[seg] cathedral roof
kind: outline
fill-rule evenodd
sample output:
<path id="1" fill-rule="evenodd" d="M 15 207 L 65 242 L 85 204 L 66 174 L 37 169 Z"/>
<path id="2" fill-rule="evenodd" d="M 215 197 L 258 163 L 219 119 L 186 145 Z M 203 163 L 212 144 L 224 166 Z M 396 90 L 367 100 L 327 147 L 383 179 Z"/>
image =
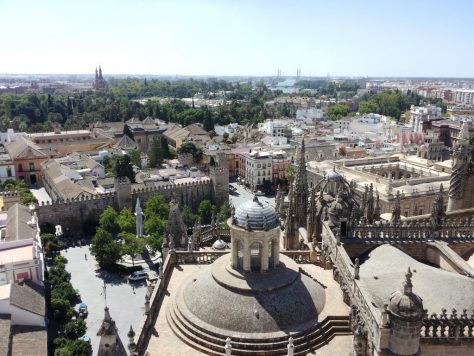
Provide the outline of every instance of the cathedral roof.
<path id="1" fill-rule="evenodd" d="M 236 210 L 235 215 L 236 225 L 245 228 L 249 227 L 254 230 L 258 230 L 271 229 L 277 227 L 279 223 L 277 214 L 275 210 L 268 202 L 259 200 L 256 195 L 252 201 L 248 201 L 240 205 Z M 264 226 L 264 222 L 266 223 L 266 227 Z"/>

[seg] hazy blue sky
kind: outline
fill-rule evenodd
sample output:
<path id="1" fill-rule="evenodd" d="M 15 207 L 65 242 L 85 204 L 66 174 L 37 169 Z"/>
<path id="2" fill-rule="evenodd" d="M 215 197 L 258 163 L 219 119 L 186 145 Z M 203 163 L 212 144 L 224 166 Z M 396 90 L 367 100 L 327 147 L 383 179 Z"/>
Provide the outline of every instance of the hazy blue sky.
<path id="1" fill-rule="evenodd" d="M 78 0 L 72 1 L 0 0 L 0 73 L 91 73 L 98 64 L 102 64 L 105 73 L 207 75 L 273 75 L 280 68 L 283 75 L 294 75 L 299 67 L 304 75 L 409 76 L 449 76 L 474 77 L 474 0 L 429 1 L 403 0 L 320 1 L 236 0 L 230 1 L 194 0 L 157 1 L 147 0 Z"/>

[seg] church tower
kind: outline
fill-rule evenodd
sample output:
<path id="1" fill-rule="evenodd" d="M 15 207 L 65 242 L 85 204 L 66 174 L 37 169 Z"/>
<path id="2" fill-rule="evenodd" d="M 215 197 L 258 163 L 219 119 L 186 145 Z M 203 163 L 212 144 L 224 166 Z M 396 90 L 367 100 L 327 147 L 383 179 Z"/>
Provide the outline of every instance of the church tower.
<path id="1" fill-rule="evenodd" d="M 209 172 L 212 183 L 212 197 L 214 204 L 218 207 L 225 203 L 229 201 L 229 172 L 226 154 L 218 151 L 215 156 L 216 157 L 211 157 Z"/>

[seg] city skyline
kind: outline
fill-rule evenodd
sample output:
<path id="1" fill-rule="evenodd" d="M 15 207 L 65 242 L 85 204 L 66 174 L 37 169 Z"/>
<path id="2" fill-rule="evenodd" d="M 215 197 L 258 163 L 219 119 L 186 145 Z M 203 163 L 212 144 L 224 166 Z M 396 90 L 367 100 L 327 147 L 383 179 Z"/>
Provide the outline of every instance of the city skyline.
<path id="1" fill-rule="evenodd" d="M 222 1 L 182 1 L 178 3 L 141 1 L 133 2 L 127 0 L 94 2 L 86 0 L 68 4 L 51 1 L 0 1 L 0 21 L 5 29 L 0 36 L 0 44 L 3 54 L 0 58 L 0 74 L 90 74 L 99 63 L 105 69 L 104 74 L 135 74 L 197 76 L 272 76 L 280 69 L 283 76 L 295 76 L 298 68 L 303 76 L 409 77 L 462 78 L 474 77 L 474 73 L 470 61 L 474 54 L 474 48 L 466 46 L 473 31 L 470 26 L 474 5 L 467 1 L 455 1 L 448 7 L 437 1 L 427 4 L 402 1 L 388 5 L 369 0 L 355 4 L 345 1 L 329 4 L 321 2 L 299 1 L 294 5 L 281 1 L 240 2 Z"/>

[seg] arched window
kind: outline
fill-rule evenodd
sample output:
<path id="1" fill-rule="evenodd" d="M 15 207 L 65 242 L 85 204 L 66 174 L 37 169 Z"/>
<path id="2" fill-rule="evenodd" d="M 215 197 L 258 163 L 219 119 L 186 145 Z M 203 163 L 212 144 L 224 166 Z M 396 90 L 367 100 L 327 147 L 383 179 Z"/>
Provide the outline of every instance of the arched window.
<path id="1" fill-rule="evenodd" d="M 261 255 L 262 253 L 261 248 L 261 244 L 258 242 L 253 242 L 250 247 L 250 266 L 252 271 L 259 271 L 261 268 Z"/>

